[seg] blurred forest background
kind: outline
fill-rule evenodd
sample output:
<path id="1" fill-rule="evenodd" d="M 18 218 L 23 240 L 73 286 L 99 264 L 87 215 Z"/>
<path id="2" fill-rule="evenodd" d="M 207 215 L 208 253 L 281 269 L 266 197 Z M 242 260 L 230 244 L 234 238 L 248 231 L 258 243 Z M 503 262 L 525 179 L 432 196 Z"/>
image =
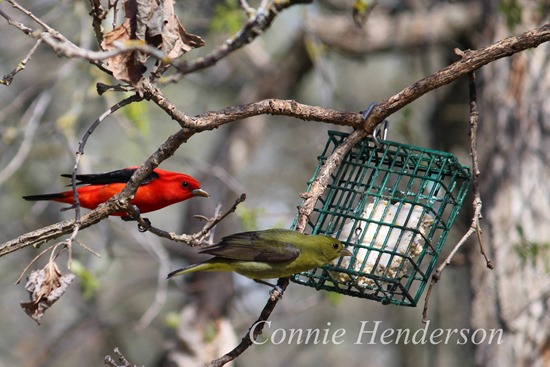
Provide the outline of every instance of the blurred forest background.
<path id="1" fill-rule="evenodd" d="M 472 366 L 550 366 L 550 229 L 548 222 L 550 206 L 548 152 L 550 129 L 550 47 L 549 43 L 495 62 L 478 71 L 480 114 L 480 148 L 484 239 L 495 265 L 494 271 L 487 269 L 473 238 L 456 256 L 432 294 L 429 313 L 431 328 L 503 328 L 506 333 L 505 345 L 353 345 L 273 345 L 251 346 L 234 364 L 238 366 Z M 75 245 L 72 271 L 78 276 L 64 297 L 47 312 L 39 327 L 18 305 L 29 297 L 22 284 L 13 284 L 38 251 L 30 247 L 0 258 L 0 366 L 99 366 L 116 346 L 134 364 L 148 366 L 199 366 L 233 349 L 263 308 L 268 289 L 235 274 L 211 274 L 166 281 L 165 276 L 171 270 L 197 260 L 194 250 L 140 231 L 134 223 L 111 218 L 79 233 L 78 239 L 102 255 L 100 259 Z M 455 1 L 380 0 L 361 29 L 355 25 L 351 13 L 354 0 L 328 0 L 292 7 L 280 14 L 272 26 L 253 42 L 211 67 L 161 87 L 165 95 L 189 116 L 268 98 L 294 99 L 302 103 L 345 111 L 361 111 L 374 101 L 380 101 L 458 59 L 453 49 L 476 49 L 548 22 L 549 10 L 545 1 L 511 0 Z M 79 139 L 100 114 L 123 97 L 121 93 L 96 94 L 96 82 L 115 84 L 114 80 L 86 61 L 59 57 L 43 43 L 10 86 L 0 86 L 0 222 L 0 243 L 33 230 L 74 216 L 72 211 L 60 212 L 60 204 L 25 202 L 20 196 L 59 191 L 69 182 L 58 175 L 71 172 Z M 212 216 L 218 202 L 226 210 L 242 192 L 248 199 L 215 229 L 215 239 L 237 231 L 290 226 L 323 147 L 329 129 L 347 131 L 351 128 L 267 115 L 236 122 L 196 135 L 160 167 L 193 175 L 211 195 L 210 199 L 196 198 L 147 215 L 155 226 L 179 233 L 191 233 L 203 224 L 192 215 Z M 406 308 L 331 294 L 291 283 L 271 318 L 272 328 L 347 328 L 350 334 L 359 331 L 361 321 L 383 321 L 381 328 L 422 328 L 421 307 Z M 80 164 L 79 173 L 104 172 L 144 162 L 179 126 L 154 104 L 144 101 L 123 108 L 108 118 L 92 135 Z M 467 78 L 431 92 L 390 117 L 390 140 L 452 152 L 466 165 L 470 165 Z M 236 0 L 176 1 L 176 12 L 187 32 L 202 36 L 207 45 L 183 55 L 189 59 L 203 55 L 239 29 L 247 17 Z M 41 0 L 21 4 L 82 48 L 98 50 L 92 31 L 89 1 Z M 0 75 L 8 74 L 25 56 L 35 41 L 0 18 Z M 468 228 L 472 210 L 469 198 L 445 249 L 444 256 Z M 0 10 L 25 24 L 38 25 L 3 1 Z"/>

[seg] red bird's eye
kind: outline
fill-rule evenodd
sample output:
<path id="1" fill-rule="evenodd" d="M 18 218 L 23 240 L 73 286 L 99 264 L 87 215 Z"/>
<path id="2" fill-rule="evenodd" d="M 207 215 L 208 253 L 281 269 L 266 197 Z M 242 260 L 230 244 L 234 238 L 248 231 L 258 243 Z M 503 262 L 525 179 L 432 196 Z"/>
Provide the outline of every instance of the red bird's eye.
<path id="1" fill-rule="evenodd" d="M 183 181 L 181 184 L 181 185 L 183 188 L 187 188 L 189 187 L 189 183 L 187 181 Z"/>

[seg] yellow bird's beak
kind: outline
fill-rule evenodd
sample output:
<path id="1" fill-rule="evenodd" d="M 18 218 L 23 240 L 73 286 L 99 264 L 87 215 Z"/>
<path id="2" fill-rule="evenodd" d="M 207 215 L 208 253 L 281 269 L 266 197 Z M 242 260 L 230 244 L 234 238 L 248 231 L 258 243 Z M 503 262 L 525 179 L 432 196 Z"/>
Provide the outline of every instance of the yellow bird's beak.
<path id="1" fill-rule="evenodd" d="M 192 190 L 192 194 L 195 196 L 208 197 L 210 196 L 207 192 L 199 188 L 199 189 Z"/>
<path id="2" fill-rule="evenodd" d="M 340 252 L 340 256 L 352 256 L 352 254 L 349 250 L 344 248 Z"/>

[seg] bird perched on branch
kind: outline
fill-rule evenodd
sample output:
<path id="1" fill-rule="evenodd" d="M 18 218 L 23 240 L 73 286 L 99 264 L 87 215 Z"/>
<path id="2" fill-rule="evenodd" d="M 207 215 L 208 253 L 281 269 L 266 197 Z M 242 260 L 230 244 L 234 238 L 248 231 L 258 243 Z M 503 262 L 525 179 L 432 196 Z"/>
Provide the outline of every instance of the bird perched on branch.
<path id="1" fill-rule="evenodd" d="M 167 171 L 156 168 L 143 180 L 130 203 L 142 214 L 160 209 L 196 196 L 208 197 L 209 195 L 206 191 L 202 190 L 198 181 L 192 177 L 181 173 Z M 89 209 L 94 209 L 99 205 L 122 191 L 138 167 L 135 166 L 109 172 L 96 174 L 76 174 L 77 186 L 87 185 L 77 188 L 80 206 Z M 23 196 L 24 200 L 35 201 L 47 200 L 70 204 L 74 204 L 73 190 L 63 192 L 38 195 Z M 111 215 L 125 218 L 128 214 L 122 210 Z M 71 178 L 71 174 L 63 174 L 60 176 Z"/>
<path id="2" fill-rule="evenodd" d="M 308 235 L 285 229 L 269 229 L 267 230 L 238 233 L 223 238 L 219 243 L 203 249 L 199 252 L 216 256 L 202 263 L 192 265 L 171 272 L 167 278 L 171 278 L 176 276 L 199 271 L 233 271 L 261 283 L 274 286 L 260 279 L 264 279 L 285 277 L 325 265 L 339 257 L 352 255 L 339 240 L 326 235 Z"/>

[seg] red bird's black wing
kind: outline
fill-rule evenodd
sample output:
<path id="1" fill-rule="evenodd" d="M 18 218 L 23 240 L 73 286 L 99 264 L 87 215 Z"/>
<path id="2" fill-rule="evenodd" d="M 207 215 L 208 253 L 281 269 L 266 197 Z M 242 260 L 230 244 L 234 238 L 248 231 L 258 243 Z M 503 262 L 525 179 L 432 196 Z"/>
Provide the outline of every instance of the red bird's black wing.
<path id="1" fill-rule="evenodd" d="M 77 185 L 101 185 L 115 183 L 127 183 L 137 168 L 127 168 L 104 173 L 94 174 L 77 174 L 76 179 L 78 180 Z M 145 185 L 160 177 L 157 173 L 153 171 L 142 181 L 141 185 Z M 61 174 L 62 177 L 72 178 L 72 174 Z"/>
<path id="2" fill-rule="evenodd" d="M 275 262 L 282 262 L 294 260 L 299 256 L 300 250 L 291 244 L 269 238 L 262 237 L 262 232 L 245 232 L 235 234 L 225 237 L 217 244 L 203 249 L 200 253 L 208 254 L 223 258 L 230 259 L 248 261 Z"/>

